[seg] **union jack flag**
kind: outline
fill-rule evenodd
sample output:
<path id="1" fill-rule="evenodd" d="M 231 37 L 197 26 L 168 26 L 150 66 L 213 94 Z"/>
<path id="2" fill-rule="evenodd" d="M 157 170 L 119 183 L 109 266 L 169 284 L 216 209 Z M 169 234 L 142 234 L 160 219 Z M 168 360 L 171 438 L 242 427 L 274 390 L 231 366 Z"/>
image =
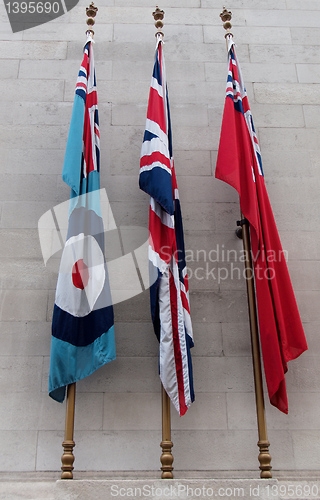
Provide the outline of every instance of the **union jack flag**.
<path id="1" fill-rule="evenodd" d="M 261 347 L 270 402 L 284 413 L 288 413 L 288 405 L 285 378 L 288 361 L 295 359 L 307 349 L 307 345 L 283 251 L 264 181 L 260 150 L 238 60 L 236 56 L 232 37 L 228 36 L 229 66 L 225 104 L 215 176 L 233 186 L 239 192 L 241 211 L 249 222 L 258 314 Z"/>
<path id="2" fill-rule="evenodd" d="M 178 412 L 183 416 L 194 399 L 192 364 L 190 350 L 193 345 L 193 335 L 190 314 L 188 280 L 186 268 L 182 219 L 172 151 L 171 128 L 163 46 L 160 36 L 158 36 L 153 73 L 150 90 L 145 133 L 141 153 L 139 184 L 141 189 L 150 195 L 149 220 L 149 248 L 151 313 L 155 332 L 159 342 L 159 364 L 160 378 L 165 389 Z"/>

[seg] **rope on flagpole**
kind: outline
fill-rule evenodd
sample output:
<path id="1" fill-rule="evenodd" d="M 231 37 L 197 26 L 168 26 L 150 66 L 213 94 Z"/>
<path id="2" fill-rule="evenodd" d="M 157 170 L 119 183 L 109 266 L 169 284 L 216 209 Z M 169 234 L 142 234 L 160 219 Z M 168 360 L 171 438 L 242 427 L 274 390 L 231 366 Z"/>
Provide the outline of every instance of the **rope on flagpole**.
<path id="1" fill-rule="evenodd" d="M 162 419 L 162 440 L 160 444 L 162 450 L 162 454 L 160 458 L 162 474 L 161 475 L 161 479 L 173 479 L 173 456 L 171 451 L 173 444 L 171 440 L 171 422 L 170 403 L 170 399 L 162 384 L 161 385 L 161 397 Z M 157 30 L 155 34 L 158 43 L 163 40 L 164 34 L 162 30 L 164 24 L 163 20 L 165 12 L 157 6 L 155 10 L 152 14 L 155 21 L 155 26 Z"/>
<path id="2" fill-rule="evenodd" d="M 237 236 L 243 239 L 243 245 L 245 257 L 245 272 L 247 288 L 248 308 L 250 327 L 252 351 L 252 355 L 254 378 L 258 434 L 259 440 L 257 444 L 259 448 L 259 454 L 258 458 L 260 465 L 259 467 L 261 471 L 260 477 L 265 479 L 272 478 L 271 456 L 269 452 L 269 448 L 270 444 L 268 440 L 265 413 L 265 408 L 263 388 L 261 362 L 258 323 L 258 317 L 256 301 L 254 278 L 254 273 L 252 260 L 250 234 L 248 221 L 241 216 L 241 220 L 237 224 L 242 228 L 236 232 Z M 227 42 L 228 52 L 233 38 L 231 31 L 232 26 L 231 22 L 232 12 L 223 7 L 223 11 L 220 15 L 226 33 L 225 37 Z"/>

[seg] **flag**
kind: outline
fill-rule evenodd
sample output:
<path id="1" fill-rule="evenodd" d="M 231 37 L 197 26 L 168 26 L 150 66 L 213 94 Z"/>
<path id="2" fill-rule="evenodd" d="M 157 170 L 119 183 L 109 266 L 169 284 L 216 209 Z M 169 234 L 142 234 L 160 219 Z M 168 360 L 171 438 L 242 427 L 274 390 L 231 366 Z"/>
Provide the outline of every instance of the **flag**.
<path id="1" fill-rule="evenodd" d="M 77 80 L 72 114 L 63 168 L 62 178 L 71 188 L 71 192 L 67 238 L 61 259 L 57 284 L 52 324 L 52 335 L 49 380 L 49 395 L 60 403 L 64 400 L 66 386 L 84 378 L 109 361 L 115 359 L 115 347 L 113 310 L 104 253 L 104 229 L 101 214 L 99 193 L 100 181 L 100 154 L 99 125 L 93 51 L 93 41 L 89 36 L 84 49 L 84 56 Z"/>
<path id="2" fill-rule="evenodd" d="M 260 151 L 246 92 L 232 39 L 229 35 L 228 40 L 229 68 L 225 103 L 215 175 L 235 188 L 239 192 L 241 212 L 249 222 L 254 272 L 261 347 L 267 386 L 271 404 L 283 412 L 288 414 L 288 405 L 285 380 L 288 361 L 296 358 L 307 349 L 307 345 L 283 251 L 265 185 Z"/>
<path id="3" fill-rule="evenodd" d="M 160 378 L 167 393 L 180 415 L 183 415 L 194 400 L 192 365 L 190 350 L 193 345 L 193 335 L 190 315 L 189 296 L 185 256 L 182 219 L 172 152 L 170 117 L 162 39 L 158 35 L 153 73 L 150 90 L 145 133 L 141 151 L 139 183 L 141 189 L 150 195 L 149 220 L 149 253 L 151 314 L 155 333 L 159 342 L 159 366 Z"/>

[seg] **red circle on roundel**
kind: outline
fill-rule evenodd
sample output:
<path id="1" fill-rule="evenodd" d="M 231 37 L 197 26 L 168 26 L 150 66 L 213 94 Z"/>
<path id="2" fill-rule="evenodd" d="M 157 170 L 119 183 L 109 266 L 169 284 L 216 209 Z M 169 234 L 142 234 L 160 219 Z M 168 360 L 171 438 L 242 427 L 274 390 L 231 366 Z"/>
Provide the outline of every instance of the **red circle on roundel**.
<path id="1" fill-rule="evenodd" d="M 74 265 L 72 269 L 72 280 L 75 287 L 82 290 L 87 286 L 89 279 L 89 271 L 87 266 L 84 262 L 83 259 L 79 259 Z"/>

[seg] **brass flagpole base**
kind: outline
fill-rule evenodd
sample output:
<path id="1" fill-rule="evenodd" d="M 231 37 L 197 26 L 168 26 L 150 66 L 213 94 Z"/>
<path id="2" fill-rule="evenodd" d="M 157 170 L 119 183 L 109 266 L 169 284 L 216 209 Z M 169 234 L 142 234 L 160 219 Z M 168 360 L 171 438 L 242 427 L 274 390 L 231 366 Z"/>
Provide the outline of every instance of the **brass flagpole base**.
<path id="1" fill-rule="evenodd" d="M 73 465 L 75 458 L 73 454 L 73 449 L 76 443 L 72 440 L 69 441 L 65 441 L 62 443 L 63 449 L 64 447 L 64 452 L 61 458 L 62 465 L 61 468 L 62 472 L 61 475 L 61 479 L 73 479 L 73 472 L 72 472 L 74 468 Z"/>
<path id="2" fill-rule="evenodd" d="M 268 440 L 264 441 L 260 440 L 257 442 L 260 452 L 258 458 L 260 465 L 260 471 L 261 469 L 260 477 L 266 479 L 272 478 L 272 474 L 271 469 L 272 469 L 271 462 L 271 456 L 269 452 L 269 448 L 270 444 Z"/>
<path id="3" fill-rule="evenodd" d="M 172 447 L 173 445 L 172 441 L 163 441 L 159 444 L 162 448 L 162 454 L 160 460 L 162 465 L 161 470 L 162 470 L 161 479 L 173 479 L 173 465 L 172 467 L 173 461 L 173 456 L 171 452 Z"/>
<path id="4" fill-rule="evenodd" d="M 61 479 L 73 479 L 73 465 L 75 458 L 73 452 L 74 447 L 75 443 L 73 439 L 74 429 L 75 401 L 76 385 L 77 384 L 73 383 L 67 386 L 66 416 L 65 425 L 65 433 L 64 440 L 62 444 L 64 452 L 61 458 L 62 465 L 61 468 L 62 472 L 61 475 Z"/>
<path id="5" fill-rule="evenodd" d="M 163 386 L 161 386 L 162 392 L 161 396 L 162 402 L 162 440 L 160 444 L 162 448 L 162 454 L 160 458 L 161 464 L 162 465 L 161 470 L 162 470 L 161 479 L 173 479 L 173 456 L 171 451 L 173 446 L 171 439 L 171 424 L 170 403 L 170 399 Z"/>

